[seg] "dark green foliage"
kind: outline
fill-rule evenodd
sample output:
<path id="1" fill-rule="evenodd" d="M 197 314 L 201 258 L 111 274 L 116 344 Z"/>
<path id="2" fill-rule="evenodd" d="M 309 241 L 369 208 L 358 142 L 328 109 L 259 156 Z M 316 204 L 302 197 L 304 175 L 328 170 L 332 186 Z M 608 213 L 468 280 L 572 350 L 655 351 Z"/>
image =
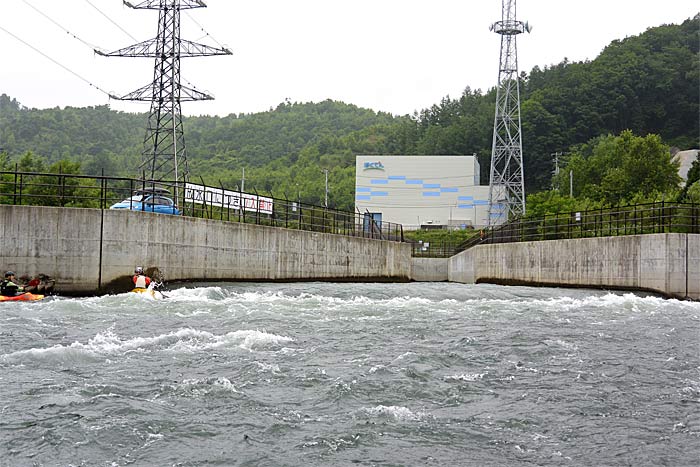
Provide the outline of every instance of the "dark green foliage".
<path id="1" fill-rule="evenodd" d="M 630 200 L 638 194 L 647 196 L 655 192 L 666 193 L 678 188 L 681 180 L 678 174 L 678 164 L 671 163 L 670 149 L 663 144 L 657 135 L 648 135 L 644 137 L 635 137 L 630 130 L 625 130 L 618 137 L 610 136 L 596 138 L 589 143 L 581 146 L 572 154 L 559 177 L 557 185 L 565 186 L 569 177 L 569 171 L 573 171 L 573 193 L 575 197 L 586 198 L 612 205 Z"/>
<path id="2" fill-rule="evenodd" d="M 419 241 L 431 243 L 432 245 L 447 244 L 453 245 L 455 247 L 466 240 L 479 235 L 479 231 L 473 229 L 457 230 L 433 229 L 431 230 L 420 230 L 404 232 L 404 238 L 408 241 L 417 242 Z"/>

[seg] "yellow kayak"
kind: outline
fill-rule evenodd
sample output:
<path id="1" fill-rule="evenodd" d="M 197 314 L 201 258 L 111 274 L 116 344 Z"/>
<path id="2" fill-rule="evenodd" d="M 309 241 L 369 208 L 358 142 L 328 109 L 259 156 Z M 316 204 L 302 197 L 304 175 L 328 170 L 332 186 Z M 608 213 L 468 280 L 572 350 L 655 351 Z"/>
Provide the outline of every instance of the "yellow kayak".
<path id="1" fill-rule="evenodd" d="M 136 293 L 145 295 L 155 299 L 159 299 L 164 298 L 163 294 L 151 288 L 135 288 L 130 291 L 132 293 Z"/>
<path id="2" fill-rule="evenodd" d="M 4 296 L 0 295 L 0 302 L 7 301 L 35 301 L 43 299 L 45 295 L 38 294 L 34 294 L 27 292 L 18 295 L 12 296 Z"/>

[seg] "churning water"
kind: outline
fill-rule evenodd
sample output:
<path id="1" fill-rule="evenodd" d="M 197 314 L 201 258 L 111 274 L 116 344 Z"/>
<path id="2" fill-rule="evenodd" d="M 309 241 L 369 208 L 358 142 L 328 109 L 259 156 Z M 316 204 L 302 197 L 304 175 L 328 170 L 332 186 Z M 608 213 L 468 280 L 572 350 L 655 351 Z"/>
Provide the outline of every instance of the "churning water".
<path id="1" fill-rule="evenodd" d="M 39 303 L 0 303 L 0 466 L 211 466 L 344 466 L 348 465 L 417 466 L 586 465 L 674 466 L 699 465 L 700 449 L 700 303 L 595 291 L 451 284 L 353 284 L 295 283 L 287 284 L 205 284 L 174 289 L 160 302 L 133 293 L 83 299 L 52 298 Z"/>

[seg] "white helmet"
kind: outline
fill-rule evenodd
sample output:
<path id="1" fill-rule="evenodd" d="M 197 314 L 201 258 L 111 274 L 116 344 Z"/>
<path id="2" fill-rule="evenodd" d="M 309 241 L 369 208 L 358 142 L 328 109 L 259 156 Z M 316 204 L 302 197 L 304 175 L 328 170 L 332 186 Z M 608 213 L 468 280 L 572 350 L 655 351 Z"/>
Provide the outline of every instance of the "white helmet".
<path id="1" fill-rule="evenodd" d="M 134 272 L 136 273 L 134 274 L 143 274 L 143 268 L 139 266 L 140 267 L 136 267 Z"/>

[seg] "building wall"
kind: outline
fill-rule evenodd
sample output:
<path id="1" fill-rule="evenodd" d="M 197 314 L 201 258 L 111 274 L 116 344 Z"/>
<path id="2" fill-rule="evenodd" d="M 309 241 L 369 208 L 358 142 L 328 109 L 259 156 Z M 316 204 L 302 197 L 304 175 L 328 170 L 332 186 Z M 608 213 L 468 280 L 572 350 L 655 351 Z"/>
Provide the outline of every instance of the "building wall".
<path id="1" fill-rule="evenodd" d="M 694 161 L 697 160 L 700 153 L 700 151 L 696 149 L 692 149 L 694 150 L 679 151 L 672 157 L 672 161 L 679 163 L 679 167 L 678 172 L 681 177 L 686 182 L 688 178 L 688 173 Z"/>
<path id="2" fill-rule="evenodd" d="M 474 156 L 376 156 L 358 155 L 356 159 L 356 207 L 360 212 L 381 213 L 381 220 L 402 224 L 405 230 L 416 230 L 420 225 L 469 226 L 479 227 L 487 225 L 488 213 L 489 187 L 480 185 L 478 159 Z"/>

